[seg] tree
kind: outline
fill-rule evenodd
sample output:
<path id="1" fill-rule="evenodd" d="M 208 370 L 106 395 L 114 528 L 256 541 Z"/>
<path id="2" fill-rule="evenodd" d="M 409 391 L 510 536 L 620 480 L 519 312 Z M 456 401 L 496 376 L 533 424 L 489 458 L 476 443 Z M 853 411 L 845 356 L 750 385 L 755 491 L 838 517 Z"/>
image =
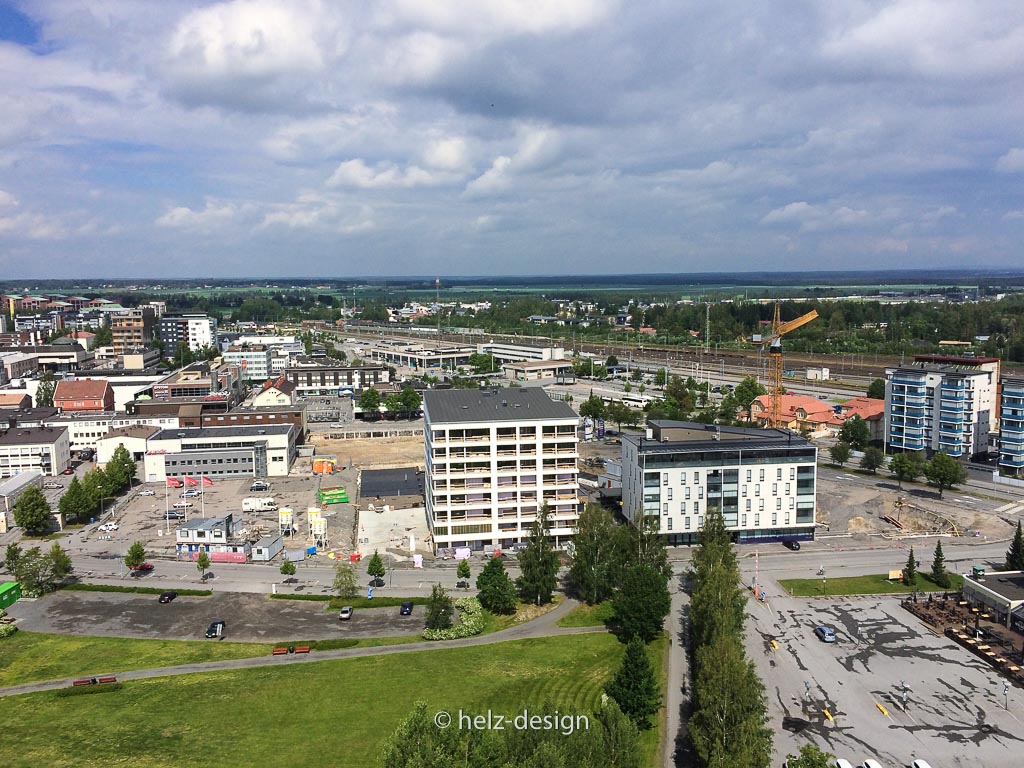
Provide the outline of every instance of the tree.
<path id="1" fill-rule="evenodd" d="M 931 483 L 939 487 L 939 494 L 940 500 L 946 487 L 950 489 L 965 482 L 967 478 L 966 469 L 955 459 L 943 452 L 937 452 L 924 468 L 924 474 Z"/>
<path id="2" fill-rule="evenodd" d="M 60 582 L 67 578 L 73 571 L 73 565 L 67 553 L 56 541 L 47 553 L 43 554 L 38 546 L 22 552 L 19 547 L 15 553 L 8 547 L 6 559 L 8 568 L 14 576 L 16 581 L 21 582 L 24 595 L 35 597 L 54 590 Z"/>
<path id="3" fill-rule="evenodd" d="M 124 558 L 125 564 L 129 569 L 134 570 L 143 564 L 146 559 L 146 553 L 144 544 L 140 541 L 135 541 L 128 549 Z"/>
<path id="4" fill-rule="evenodd" d="M 879 447 L 869 446 L 864 450 L 864 454 L 860 462 L 860 468 L 869 471 L 874 475 L 878 468 L 882 467 L 885 462 L 884 454 Z"/>
<path id="5" fill-rule="evenodd" d="M 579 411 L 581 417 L 588 417 L 596 419 L 600 418 L 604 418 L 606 411 L 606 406 L 602 398 L 592 394 L 587 400 L 580 404 Z"/>
<path id="6" fill-rule="evenodd" d="M 374 579 L 381 579 L 385 574 L 385 567 L 382 559 L 378 551 L 376 549 L 369 561 L 367 568 L 367 574 Z"/>
<path id="7" fill-rule="evenodd" d="M 460 580 L 468 580 L 471 576 L 471 570 L 469 561 L 466 558 L 459 561 L 457 568 L 457 578 Z"/>
<path id="8" fill-rule="evenodd" d="M 902 482 L 906 481 L 911 482 L 921 475 L 923 468 L 920 462 L 916 459 L 914 455 L 909 453 L 901 453 L 895 455 L 890 459 L 889 466 L 889 470 L 898 481 L 899 488 L 902 488 Z"/>
<path id="9" fill-rule="evenodd" d="M 136 475 L 137 467 L 130 454 L 123 444 L 119 444 L 108 461 L 103 471 L 105 480 L 103 484 L 104 490 L 111 494 L 117 494 L 130 486 Z"/>
<path id="10" fill-rule="evenodd" d="M 885 399 L 885 381 L 881 378 L 875 378 L 870 384 L 867 389 L 866 395 L 868 398 L 879 399 Z"/>
<path id="11" fill-rule="evenodd" d="M 420 411 L 422 403 L 422 397 L 416 390 L 411 387 L 406 387 L 401 390 L 400 397 L 403 412 L 411 417 Z"/>
<path id="12" fill-rule="evenodd" d="M 944 555 L 940 541 L 936 541 L 931 570 L 931 579 L 937 585 L 945 589 L 949 588 L 951 584 L 951 580 L 944 563 Z"/>
<path id="13" fill-rule="evenodd" d="M 12 543 L 7 545 L 4 556 L 4 562 L 6 570 L 11 574 L 15 574 L 22 552 L 21 547 L 16 543 Z"/>
<path id="14" fill-rule="evenodd" d="M 870 427 L 865 420 L 855 413 L 854 415 L 847 419 L 840 430 L 839 440 L 850 445 L 855 450 L 862 451 L 867 447 L 871 439 Z"/>
<path id="15" fill-rule="evenodd" d="M 93 345 L 97 348 L 113 344 L 112 328 L 108 326 L 104 326 L 95 330 L 94 334 Z"/>
<path id="16" fill-rule="evenodd" d="M 1004 570 L 1013 571 L 1020 571 L 1024 570 L 1024 537 L 1020 519 L 1018 521 L 1014 537 L 1007 552 Z"/>
<path id="17" fill-rule="evenodd" d="M 14 507 L 13 512 L 15 523 L 29 535 L 36 536 L 44 534 L 48 527 L 51 510 L 41 490 L 34 486 L 29 486 L 19 497 Z"/>
<path id="18" fill-rule="evenodd" d="M 86 519 L 91 509 L 90 502 L 83 489 L 78 477 L 74 476 L 69 484 L 67 489 L 60 499 L 58 508 L 66 522 L 76 522 Z"/>
<path id="19" fill-rule="evenodd" d="M 907 586 L 916 587 L 917 581 L 917 566 L 913 548 L 911 546 L 909 553 L 907 562 L 902 572 L 902 583 Z"/>
<path id="20" fill-rule="evenodd" d="M 209 567 L 211 563 L 209 555 L 205 550 L 200 550 L 196 560 L 196 566 L 202 575 L 201 577 L 204 581 L 206 577 L 206 571 Z"/>
<path id="21" fill-rule="evenodd" d="M 101 498 L 105 495 L 104 476 L 103 472 L 97 469 L 85 473 L 81 482 L 82 493 L 87 505 L 88 514 L 94 514 L 100 511 Z"/>
<path id="22" fill-rule="evenodd" d="M 53 398 L 55 390 L 55 377 L 52 371 L 47 370 L 40 374 L 39 381 L 39 385 L 36 391 L 35 401 L 36 407 L 53 407 Z"/>
<path id="23" fill-rule="evenodd" d="M 54 542 L 46 556 L 48 558 L 51 576 L 54 582 L 58 582 L 62 581 L 73 572 L 73 564 L 71 559 L 66 550 L 63 549 L 58 542 Z"/>
<path id="24" fill-rule="evenodd" d="M 479 599 L 482 607 L 492 613 L 502 615 L 510 615 L 516 612 L 518 604 L 518 599 L 515 585 L 506 571 L 504 563 L 500 557 L 491 557 L 476 580 L 476 586 L 479 591 Z"/>
<path id="25" fill-rule="evenodd" d="M 452 600 L 440 584 L 435 584 L 426 607 L 426 629 L 446 629 L 451 626 L 454 609 Z"/>
<path id="26" fill-rule="evenodd" d="M 388 412 L 388 416 L 392 418 L 397 418 L 398 414 L 402 411 L 402 402 L 400 394 L 396 392 L 391 392 L 384 399 L 384 405 Z"/>
<path id="27" fill-rule="evenodd" d="M 621 431 L 622 425 L 625 424 L 636 423 L 636 416 L 634 411 L 628 406 L 620 401 L 614 401 L 609 403 L 606 410 L 607 414 L 607 418 L 615 423 L 618 431 Z"/>
<path id="28" fill-rule="evenodd" d="M 619 366 L 619 361 L 617 357 L 613 354 L 608 356 L 605 365 L 606 368 L 611 368 Z"/>
<path id="29" fill-rule="evenodd" d="M 577 521 L 576 534 L 573 540 L 573 561 L 569 570 L 570 581 L 578 597 L 590 605 L 609 599 L 614 591 L 617 576 L 624 558 L 621 536 L 610 511 L 598 504 L 587 504 Z"/>
<path id="30" fill-rule="evenodd" d="M 558 565 L 558 558 L 548 537 L 550 509 L 545 503 L 540 509 L 531 528 L 526 547 L 518 555 L 521 571 L 517 586 L 524 602 L 533 603 L 537 605 L 550 603 L 556 585 Z"/>
<path id="31" fill-rule="evenodd" d="M 282 575 L 290 577 L 295 575 L 297 570 L 295 563 L 290 560 L 284 560 L 280 567 L 280 572 Z"/>
<path id="32" fill-rule="evenodd" d="M 835 755 L 823 751 L 814 744 L 804 744 L 800 750 L 799 756 L 787 755 L 785 765 L 789 768 L 832 768 L 835 764 Z"/>
<path id="33" fill-rule="evenodd" d="M 475 374 L 481 374 L 494 373 L 498 369 L 494 357 L 488 354 L 475 353 L 469 356 L 468 361 L 469 365 L 473 367 Z"/>
<path id="34" fill-rule="evenodd" d="M 350 563 L 344 562 L 338 562 L 335 567 L 335 574 L 333 582 L 333 589 L 340 598 L 350 598 L 355 597 L 358 591 L 358 587 L 355 569 Z"/>
<path id="35" fill-rule="evenodd" d="M 380 392 L 372 387 L 368 387 L 362 391 L 357 401 L 358 406 L 363 412 L 365 418 L 376 418 L 379 414 L 379 407 L 381 403 Z"/>
<path id="36" fill-rule="evenodd" d="M 654 378 L 654 382 L 656 386 L 660 386 L 664 387 L 667 383 L 669 377 L 667 368 L 659 368 L 656 372 Z"/>
<path id="37" fill-rule="evenodd" d="M 633 368 L 630 373 L 630 379 L 634 382 L 640 382 L 642 379 L 642 371 L 638 368 Z"/>
<path id="38" fill-rule="evenodd" d="M 833 464 L 840 467 L 850 460 L 852 450 L 848 443 L 840 442 L 829 448 L 829 454 Z"/>
<path id="39" fill-rule="evenodd" d="M 751 403 L 758 397 L 767 393 L 767 389 L 762 385 L 753 377 L 745 377 L 735 388 L 732 394 L 739 408 L 749 410 Z"/>
<path id="40" fill-rule="evenodd" d="M 699 534 L 699 546 L 692 557 L 691 568 L 694 585 L 690 605 L 690 628 L 691 642 L 694 648 L 710 645 L 717 634 L 725 634 L 735 638 L 741 636 L 745 614 L 745 595 L 741 588 L 738 563 L 723 516 L 717 506 L 709 510 Z"/>
<path id="41" fill-rule="evenodd" d="M 620 639 L 626 642 L 636 636 L 646 643 L 653 641 L 662 631 L 664 620 L 671 609 L 671 600 L 666 579 L 655 567 L 645 563 L 637 563 L 627 567 L 623 575 L 620 589 L 612 599 L 613 619 L 619 630 Z"/>
<path id="42" fill-rule="evenodd" d="M 620 667 L 613 679 L 605 686 L 606 693 L 616 701 L 622 712 L 632 719 L 640 729 L 646 730 L 652 727 L 649 718 L 656 713 L 660 705 L 660 690 L 644 642 L 635 636 L 628 644 Z"/>

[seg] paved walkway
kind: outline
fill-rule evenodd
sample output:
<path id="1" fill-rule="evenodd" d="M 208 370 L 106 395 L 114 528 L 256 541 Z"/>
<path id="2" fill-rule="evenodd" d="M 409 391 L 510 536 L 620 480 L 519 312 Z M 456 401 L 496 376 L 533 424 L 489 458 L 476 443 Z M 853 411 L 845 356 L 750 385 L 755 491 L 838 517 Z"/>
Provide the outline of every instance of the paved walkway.
<path id="1" fill-rule="evenodd" d="M 0 688 L 0 697 L 69 687 L 74 678 L 112 674 L 122 681 L 138 680 L 197 673 L 292 664 L 313 663 L 320 661 L 482 645 L 532 638 L 581 634 L 606 631 L 604 627 L 559 627 L 556 622 L 579 604 L 571 598 L 563 598 L 562 602 L 551 611 L 535 619 L 495 633 L 447 641 L 425 641 L 398 645 L 318 651 L 306 655 L 264 656 L 135 670 L 94 672 L 75 677 L 36 682 Z"/>

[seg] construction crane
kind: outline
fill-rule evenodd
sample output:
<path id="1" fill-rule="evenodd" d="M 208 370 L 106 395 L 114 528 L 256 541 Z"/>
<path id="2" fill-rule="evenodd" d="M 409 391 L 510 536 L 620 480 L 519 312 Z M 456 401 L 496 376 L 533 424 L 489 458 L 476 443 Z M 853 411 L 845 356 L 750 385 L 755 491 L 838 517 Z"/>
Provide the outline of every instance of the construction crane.
<path id="1" fill-rule="evenodd" d="M 793 320 L 784 323 L 780 321 L 780 302 L 776 301 L 774 307 L 774 315 L 770 333 L 764 336 L 759 340 L 754 342 L 757 346 L 768 349 L 769 381 L 769 413 L 768 426 L 774 428 L 782 426 L 781 409 L 782 378 L 783 366 L 782 337 L 787 334 L 805 325 L 818 317 L 817 311 L 813 310 Z"/>

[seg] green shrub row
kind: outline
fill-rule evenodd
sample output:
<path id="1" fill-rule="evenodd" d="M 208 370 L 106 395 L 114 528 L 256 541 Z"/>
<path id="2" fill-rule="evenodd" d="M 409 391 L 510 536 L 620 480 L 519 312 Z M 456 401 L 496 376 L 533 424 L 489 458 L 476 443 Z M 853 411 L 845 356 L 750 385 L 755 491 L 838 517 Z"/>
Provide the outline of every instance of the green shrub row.
<path id="1" fill-rule="evenodd" d="M 107 693 L 122 690 L 122 683 L 110 683 L 108 684 L 102 684 L 62 688 L 57 691 L 57 697 L 67 697 L 96 694 Z"/>
<path id="2" fill-rule="evenodd" d="M 296 594 L 276 593 L 270 595 L 271 599 L 309 601 L 329 602 L 333 597 L 328 594 Z"/>
<path id="3" fill-rule="evenodd" d="M 0 626 L 0 639 L 8 638 L 14 635 L 18 630 L 16 626 L 12 624 L 4 624 Z"/>
<path id="4" fill-rule="evenodd" d="M 77 582 L 63 586 L 64 590 L 72 591 L 126 593 L 159 595 L 167 591 L 174 591 L 180 596 L 209 596 L 213 594 L 213 590 L 179 589 L 169 589 L 156 587 L 128 586 L 81 583 Z"/>
<path id="5" fill-rule="evenodd" d="M 312 649 L 321 651 L 350 648 L 359 645 L 359 639 L 349 638 L 333 638 L 331 639 L 326 639 L 307 641 L 290 641 L 286 643 L 275 644 L 275 647 L 302 646 L 308 645 Z"/>
<path id="6" fill-rule="evenodd" d="M 459 623 L 447 629 L 439 630 L 426 629 L 423 633 L 424 640 L 449 640 L 472 636 L 480 634 L 484 628 L 484 619 L 483 608 L 477 598 L 459 598 L 454 601 L 454 605 L 460 611 Z"/>
<path id="7" fill-rule="evenodd" d="M 349 606 L 360 609 L 388 607 L 397 607 L 406 602 L 410 602 L 416 605 L 425 605 L 430 598 L 424 597 L 397 597 L 393 596 L 368 598 L 361 596 L 349 598 L 340 598 L 329 595 L 313 594 L 283 594 L 279 593 L 270 595 L 272 599 L 292 600 L 322 602 L 328 602 L 330 610 L 337 610 L 345 606 Z"/>

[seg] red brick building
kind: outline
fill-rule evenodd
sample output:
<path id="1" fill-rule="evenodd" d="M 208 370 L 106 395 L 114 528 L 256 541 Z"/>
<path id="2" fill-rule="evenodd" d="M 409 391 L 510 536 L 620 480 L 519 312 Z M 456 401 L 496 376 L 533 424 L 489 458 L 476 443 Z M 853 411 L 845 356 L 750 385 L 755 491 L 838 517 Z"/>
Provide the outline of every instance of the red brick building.
<path id="1" fill-rule="evenodd" d="M 114 410 L 114 392 L 108 381 L 104 380 L 83 379 L 81 380 L 59 381 L 54 392 L 53 405 L 63 412 L 108 412 Z"/>

